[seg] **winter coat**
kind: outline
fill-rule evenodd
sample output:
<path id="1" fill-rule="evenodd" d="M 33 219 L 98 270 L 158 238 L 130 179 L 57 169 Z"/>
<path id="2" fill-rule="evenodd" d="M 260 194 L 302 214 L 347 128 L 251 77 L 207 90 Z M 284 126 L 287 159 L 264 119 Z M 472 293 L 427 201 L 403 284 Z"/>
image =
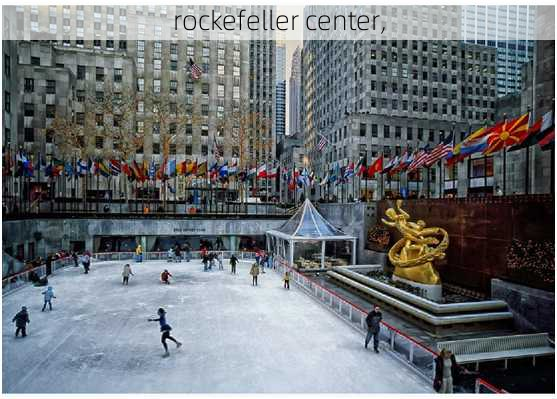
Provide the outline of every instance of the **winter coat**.
<path id="1" fill-rule="evenodd" d="M 434 382 L 433 386 L 436 391 L 439 391 L 442 385 L 443 373 L 443 359 L 441 355 L 438 355 L 435 360 L 435 375 Z M 452 354 L 451 357 L 452 366 L 451 367 L 451 375 L 453 379 L 453 385 L 457 385 L 460 384 L 460 367 L 456 361 L 454 354 Z"/>
<path id="2" fill-rule="evenodd" d="M 30 322 L 28 314 L 29 313 L 25 310 L 21 310 L 21 311 L 17 313 L 14 317 L 12 321 L 13 323 L 15 320 L 16 326 L 16 327 L 21 328 L 22 328 L 26 327 L 26 323 Z"/>
<path id="3" fill-rule="evenodd" d="M 166 322 L 166 314 L 164 314 L 159 316 L 159 319 L 155 319 L 154 321 L 159 321 L 160 329 L 161 332 L 165 331 L 169 331 L 172 329 L 170 325 Z"/>
<path id="4" fill-rule="evenodd" d="M 168 281 L 168 278 L 172 276 L 169 272 L 162 272 L 161 275 L 161 280 L 164 281 Z"/>
<path id="5" fill-rule="evenodd" d="M 259 272 L 259 267 L 256 264 L 252 265 L 252 266 L 250 270 L 250 274 L 253 276 L 258 276 Z"/>
<path id="6" fill-rule="evenodd" d="M 232 266 L 236 266 L 238 262 L 238 259 L 233 255 L 230 259 L 230 263 Z"/>
<path id="7" fill-rule="evenodd" d="M 90 262 L 90 258 L 89 255 L 85 254 L 82 259 L 82 263 L 87 264 L 91 263 Z"/>
<path id="8" fill-rule="evenodd" d="M 177 257 L 180 257 L 181 255 L 181 249 L 177 246 L 175 250 L 175 253 Z"/>
<path id="9" fill-rule="evenodd" d="M 138 245 L 135 251 L 136 255 L 141 255 L 143 251 L 142 252 L 142 248 L 141 245 Z"/>
<path id="10" fill-rule="evenodd" d="M 375 333 L 378 333 L 380 328 L 380 323 L 382 319 L 382 315 L 381 312 L 371 311 L 366 318 L 366 322 L 369 330 Z"/>
<path id="11" fill-rule="evenodd" d="M 290 280 L 290 274 L 287 272 L 286 272 L 283 279 L 284 279 L 285 282 L 289 282 Z"/>
<path id="12" fill-rule="evenodd" d="M 42 292 L 42 293 L 44 296 L 45 303 L 47 301 L 49 301 L 53 298 L 55 298 L 52 287 L 48 287 L 46 291 Z"/>
<path id="13" fill-rule="evenodd" d="M 130 266 L 129 265 L 125 265 L 123 270 L 122 275 L 124 277 L 128 277 L 132 274 L 133 274 Z"/>

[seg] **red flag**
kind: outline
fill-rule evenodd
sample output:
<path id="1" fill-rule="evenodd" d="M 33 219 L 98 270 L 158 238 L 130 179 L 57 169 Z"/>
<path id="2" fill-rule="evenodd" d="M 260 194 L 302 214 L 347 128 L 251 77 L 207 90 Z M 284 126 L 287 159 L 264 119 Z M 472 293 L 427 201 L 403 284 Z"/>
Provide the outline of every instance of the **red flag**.
<path id="1" fill-rule="evenodd" d="M 528 125 L 529 112 L 523 115 L 509 121 L 505 121 L 496 125 L 496 126 L 492 128 L 487 138 L 487 147 L 483 154 L 487 155 L 494 153 L 508 146 L 519 144 L 527 138 L 529 130 Z"/>
<path id="2" fill-rule="evenodd" d="M 121 166 L 122 173 L 129 177 L 132 176 L 132 172 L 130 168 L 126 163 L 122 161 Z"/>
<path id="3" fill-rule="evenodd" d="M 369 167 L 367 171 L 367 177 L 374 177 L 375 174 L 382 171 L 383 167 L 383 154 L 381 154 Z"/>

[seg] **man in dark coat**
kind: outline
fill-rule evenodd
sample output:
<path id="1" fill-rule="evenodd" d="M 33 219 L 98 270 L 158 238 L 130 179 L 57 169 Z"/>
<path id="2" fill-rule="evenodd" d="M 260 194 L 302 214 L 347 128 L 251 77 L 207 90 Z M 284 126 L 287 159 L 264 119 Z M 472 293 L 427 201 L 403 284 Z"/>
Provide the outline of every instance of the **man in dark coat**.
<path id="1" fill-rule="evenodd" d="M 236 266 L 238 262 L 238 260 L 234 254 L 232 254 L 230 260 L 231 269 L 231 273 L 236 274 Z"/>
<path id="2" fill-rule="evenodd" d="M 26 324 L 30 322 L 29 317 L 26 306 L 23 306 L 21 311 L 16 314 L 12 320 L 12 322 L 16 322 L 16 329 L 15 336 L 18 337 L 20 330 L 22 334 L 22 337 L 26 337 Z"/>
<path id="3" fill-rule="evenodd" d="M 365 348 L 367 349 L 370 340 L 373 337 L 374 352 L 379 353 L 378 346 L 379 342 L 379 338 L 380 324 L 382 319 L 382 315 L 378 306 L 376 304 L 371 312 L 370 311 L 366 318 L 366 323 L 368 327 L 367 335 L 365 341 Z"/>

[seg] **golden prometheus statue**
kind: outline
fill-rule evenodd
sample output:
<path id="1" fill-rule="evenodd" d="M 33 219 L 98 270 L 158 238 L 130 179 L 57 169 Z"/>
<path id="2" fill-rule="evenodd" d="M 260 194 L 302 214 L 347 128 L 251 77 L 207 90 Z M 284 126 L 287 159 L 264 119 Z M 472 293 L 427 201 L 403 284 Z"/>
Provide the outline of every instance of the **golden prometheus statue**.
<path id="1" fill-rule="evenodd" d="M 434 285 L 441 284 L 439 273 L 434 269 L 432 261 L 445 259 L 445 251 L 448 247 L 449 243 L 448 233 L 444 229 L 437 227 L 426 228 L 425 222 L 421 220 L 414 222 L 409 221 L 410 215 L 401 208 L 402 200 L 396 200 L 394 208 L 387 209 L 386 214 L 391 221 L 382 219 L 383 223 L 398 230 L 404 236 L 395 243 L 388 253 L 388 258 L 394 266 L 394 276 L 421 284 Z"/>

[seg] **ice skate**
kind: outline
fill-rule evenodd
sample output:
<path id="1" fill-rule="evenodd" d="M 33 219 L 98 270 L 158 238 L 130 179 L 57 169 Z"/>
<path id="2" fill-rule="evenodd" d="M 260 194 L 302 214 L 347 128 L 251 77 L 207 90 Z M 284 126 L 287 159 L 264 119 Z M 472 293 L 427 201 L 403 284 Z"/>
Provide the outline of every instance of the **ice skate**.
<path id="1" fill-rule="evenodd" d="M 169 352 L 165 352 L 162 356 L 164 358 L 169 357 L 170 356 Z"/>
<path id="2" fill-rule="evenodd" d="M 183 345 L 182 344 L 181 342 L 177 342 L 176 347 L 179 348 Z"/>

